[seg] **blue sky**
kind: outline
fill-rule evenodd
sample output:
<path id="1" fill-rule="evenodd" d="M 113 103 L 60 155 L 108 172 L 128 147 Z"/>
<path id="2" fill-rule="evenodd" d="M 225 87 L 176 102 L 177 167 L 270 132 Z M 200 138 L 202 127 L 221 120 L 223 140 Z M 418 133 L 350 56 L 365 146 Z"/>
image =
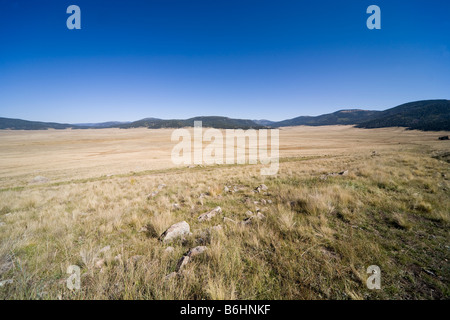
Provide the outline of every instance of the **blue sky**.
<path id="1" fill-rule="evenodd" d="M 450 98 L 450 1 L 426 1 L 366 0 L 345 1 L 186 0 L 110 1 L 58 0 L 50 1 L 0 0 L 0 116 L 33 120 L 64 122 L 96 122 L 112 120 L 137 120 L 145 117 L 184 118 L 200 115 L 220 115 L 239 118 L 281 120 L 303 115 L 316 115 L 347 108 L 359 108 L 381 110 L 411 101 L 425 99 Z M 371 3 L 381 7 L 381 30 L 368 30 L 366 9 Z M 75 4 L 81 8 L 81 30 L 67 30 L 67 6 Z"/>

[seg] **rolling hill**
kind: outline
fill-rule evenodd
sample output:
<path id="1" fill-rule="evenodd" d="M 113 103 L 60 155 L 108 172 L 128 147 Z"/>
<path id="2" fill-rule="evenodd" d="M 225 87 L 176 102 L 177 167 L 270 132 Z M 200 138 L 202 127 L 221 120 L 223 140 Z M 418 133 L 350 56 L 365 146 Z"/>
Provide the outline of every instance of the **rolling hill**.
<path id="1" fill-rule="evenodd" d="M 406 127 L 409 129 L 414 129 L 426 131 L 431 131 L 450 130 L 450 100 L 423 100 L 404 104 L 381 112 L 373 119 L 357 124 L 357 127 L 362 128 L 400 127 Z"/>
<path id="2" fill-rule="evenodd" d="M 374 111 L 355 109 L 351 109 L 347 110 L 343 110 L 337 111 L 333 113 L 316 116 L 302 116 L 291 119 L 273 123 L 270 125 L 274 127 L 296 126 L 303 125 L 312 126 L 335 125 L 351 125 L 358 124 L 367 120 L 376 118 L 381 111 Z"/>
<path id="3" fill-rule="evenodd" d="M 101 128 L 134 128 L 143 127 L 156 129 L 161 128 L 173 128 L 190 127 L 194 125 L 194 121 L 202 121 L 202 126 L 224 129 L 258 129 L 272 127 L 301 126 L 352 125 L 361 128 L 404 127 L 411 129 L 430 131 L 450 130 L 450 100 L 427 100 L 412 102 L 382 111 L 354 109 L 340 110 L 333 113 L 316 116 L 302 116 L 277 122 L 266 120 L 256 120 L 236 119 L 219 116 L 202 116 L 186 119 L 170 119 L 146 118 L 132 122 L 122 122 L 114 121 L 98 123 L 64 124 L 60 123 L 29 121 L 18 119 L 0 118 L 0 129 L 25 130 L 64 129 L 70 128 L 74 129 Z"/>

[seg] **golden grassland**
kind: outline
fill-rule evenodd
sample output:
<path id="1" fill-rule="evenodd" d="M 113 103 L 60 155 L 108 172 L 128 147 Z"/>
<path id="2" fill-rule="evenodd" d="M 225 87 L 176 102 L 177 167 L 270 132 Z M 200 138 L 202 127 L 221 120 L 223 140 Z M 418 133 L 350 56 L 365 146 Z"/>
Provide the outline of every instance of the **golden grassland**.
<path id="1" fill-rule="evenodd" d="M 49 131 L 0 131 L 0 281 L 12 279 L 12 283 L 0 286 L 0 298 L 5 299 L 414 299 L 448 299 L 450 275 L 449 252 L 450 184 L 449 141 L 439 141 L 437 137 L 446 133 L 409 131 L 398 128 L 364 130 L 345 126 L 284 128 L 280 133 L 280 170 L 276 176 L 260 176 L 261 165 L 239 165 L 176 167 L 170 162 L 170 153 L 174 143 L 169 140 L 172 130 L 120 129 Z M 171 225 L 184 220 L 190 224 L 192 235 L 172 243 L 161 243 L 157 237 Z M 209 249 L 194 258 L 177 277 L 166 279 L 184 253 L 196 245 L 204 245 Z M 71 292 L 66 286 L 67 268 L 71 265 L 81 266 L 81 290 Z M 367 268 L 370 264 L 381 267 L 381 290 L 370 290 L 366 288 Z M 248 211 L 256 212 L 258 206 L 265 218 L 248 225 L 241 224 Z M 223 212 L 209 221 L 199 222 L 197 217 L 219 205 Z M 348 170 L 348 175 L 323 178 L 324 174 Z M 268 187 L 267 193 L 255 193 L 254 188 L 263 183 Z M 167 185 L 150 200 L 147 196 L 161 184 Z M 29 183 L 37 175 L 49 178 L 47 182 Z M 224 192 L 224 186 L 236 187 L 236 192 Z M 222 230 L 212 229 L 220 223 Z M 174 252 L 164 251 L 171 245 Z M 237 222 L 224 221 L 224 216 Z"/>

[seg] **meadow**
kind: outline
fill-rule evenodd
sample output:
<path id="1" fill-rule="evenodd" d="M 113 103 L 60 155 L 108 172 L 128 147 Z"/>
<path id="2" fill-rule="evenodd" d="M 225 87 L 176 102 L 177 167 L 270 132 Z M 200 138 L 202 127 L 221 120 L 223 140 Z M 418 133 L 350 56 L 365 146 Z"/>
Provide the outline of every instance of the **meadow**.
<path id="1" fill-rule="evenodd" d="M 450 265 L 449 225 L 450 221 L 450 141 L 437 140 L 450 132 L 424 132 L 399 128 L 359 129 L 348 126 L 301 127 L 286 127 L 280 130 L 280 166 L 277 176 L 260 176 L 261 164 L 227 165 L 175 166 L 171 161 L 171 129 L 99 129 L 93 130 L 0 131 L 0 299 L 449 299 Z M 191 233 L 169 242 L 161 241 L 160 235 L 172 225 L 182 221 L 189 223 Z M 367 267 L 377 265 L 381 270 L 381 290 L 371 290 L 366 287 Z M 81 288 L 73 291 L 67 288 L 67 267 L 77 265 L 81 270 Z M 198 246 L 206 249 L 180 268 L 179 259 Z M 209 220 L 201 221 L 197 217 L 219 206 L 222 210 Z"/>

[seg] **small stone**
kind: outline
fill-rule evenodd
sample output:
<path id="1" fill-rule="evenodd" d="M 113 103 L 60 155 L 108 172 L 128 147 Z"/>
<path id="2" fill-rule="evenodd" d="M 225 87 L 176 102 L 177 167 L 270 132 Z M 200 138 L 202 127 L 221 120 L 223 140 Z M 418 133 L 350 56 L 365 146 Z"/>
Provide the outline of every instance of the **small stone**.
<path id="1" fill-rule="evenodd" d="M 129 260 L 130 262 L 135 263 L 141 260 L 143 257 L 142 255 L 134 255 L 136 256 L 132 256 Z"/>
<path id="2" fill-rule="evenodd" d="M 141 228 L 140 228 L 138 232 L 139 233 L 148 232 L 148 230 L 146 226 L 145 226 Z"/>
<path id="3" fill-rule="evenodd" d="M 189 250 L 187 254 L 187 256 L 189 256 L 191 258 L 202 253 L 207 250 L 207 247 L 205 246 L 198 246 L 194 248 Z"/>
<path id="4" fill-rule="evenodd" d="M 187 265 L 190 259 L 190 256 L 186 255 L 184 255 L 178 262 L 176 268 L 176 272 L 178 272 Z"/>
<path id="5" fill-rule="evenodd" d="M 44 183 L 49 182 L 49 179 L 45 177 L 41 176 L 37 176 L 33 178 L 30 182 L 31 183 Z"/>
<path id="6" fill-rule="evenodd" d="M 99 253 L 103 253 L 108 251 L 112 248 L 108 245 L 99 250 Z"/>
<path id="7" fill-rule="evenodd" d="M 95 267 L 99 269 L 100 269 L 104 266 L 105 262 L 105 259 L 101 259 L 95 262 Z"/>
<path id="8" fill-rule="evenodd" d="M 224 188 L 224 192 L 226 193 L 230 192 L 230 191 L 229 187 L 225 186 Z"/>
<path id="9" fill-rule="evenodd" d="M 186 235 L 190 235 L 190 228 L 189 224 L 185 221 L 184 221 L 177 223 L 168 228 L 159 238 L 160 240 L 165 242 L 173 240 L 177 238 L 182 237 Z"/>
<path id="10" fill-rule="evenodd" d="M 9 279 L 1 281 L 0 282 L 0 287 L 2 287 L 8 284 L 12 284 L 13 283 L 13 279 Z"/>
<path id="11" fill-rule="evenodd" d="M 169 274 L 165 277 L 165 279 L 166 281 L 174 278 L 177 277 L 178 273 L 177 275 L 177 272 L 173 272 Z"/>
<path id="12" fill-rule="evenodd" d="M 222 226 L 223 225 L 215 225 L 217 226 L 213 226 L 212 229 L 215 231 L 219 231 L 223 229 Z"/>
<path id="13" fill-rule="evenodd" d="M 158 196 L 159 191 L 153 191 L 153 192 L 148 195 L 147 194 L 147 199 L 149 199 L 154 198 L 157 194 Z"/>
<path id="14" fill-rule="evenodd" d="M 214 209 L 210 211 L 199 216 L 198 219 L 200 221 L 205 221 L 209 220 L 217 214 L 222 212 L 222 210 L 219 206 Z"/>
<path id="15" fill-rule="evenodd" d="M 175 247 L 170 246 L 168 247 L 163 251 L 166 253 L 173 253 L 175 249 L 173 248 Z"/>
<path id="16" fill-rule="evenodd" d="M 234 220 L 227 217 L 224 217 L 223 220 L 225 222 L 230 222 L 236 224 L 236 220 L 235 222 Z"/>

